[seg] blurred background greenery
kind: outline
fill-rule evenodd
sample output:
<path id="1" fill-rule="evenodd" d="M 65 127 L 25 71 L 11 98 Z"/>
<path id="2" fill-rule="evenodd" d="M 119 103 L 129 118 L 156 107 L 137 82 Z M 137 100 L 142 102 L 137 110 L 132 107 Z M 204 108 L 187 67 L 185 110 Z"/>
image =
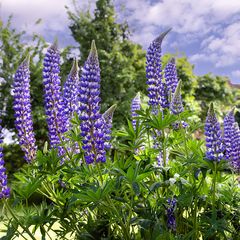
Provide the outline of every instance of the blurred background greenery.
<path id="1" fill-rule="evenodd" d="M 104 112 L 107 108 L 113 104 L 117 103 L 117 109 L 114 118 L 114 126 L 120 128 L 130 116 L 130 104 L 132 99 L 139 90 L 144 95 L 146 94 L 145 61 L 145 51 L 140 45 L 133 42 L 130 39 L 131 30 L 125 20 L 121 23 L 117 22 L 115 9 L 111 0 L 97 0 L 94 15 L 90 14 L 90 10 L 82 11 L 76 6 L 71 10 L 67 6 L 66 8 L 70 21 L 69 29 L 71 30 L 72 35 L 79 47 L 80 57 L 80 67 L 87 57 L 90 46 L 91 40 L 95 39 L 97 45 L 101 70 L 101 85 L 102 111 Z M 45 141 L 47 141 L 47 129 L 44 112 L 43 103 L 42 70 L 42 62 L 47 44 L 41 36 L 34 34 L 31 38 L 27 37 L 25 32 L 20 32 L 13 28 L 11 24 L 12 19 L 10 16 L 8 22 L 4 23 L 0 18 L 0 80 L 1 94 L 0 109 L 2 110 L 3 128 L 15 133 L 11 90 L 14 74 L 19 64 L 26 54 L 29 53 L 31 57 L 31 90 L 34 127 L 39 148 L 41 149 Z M 186 108 L 196 112 L 198 118 L 204 121 L 209 103 L 214 100 L 220 118 L 233 106 L 240 106 L 240 91 L 238 85 L 232 85 L 228 78 L 220 76 L 215 76 L 211 73 L 201 76 L 194 75 L 194 67 L 183 54 L 179 55 L 165 54 L 163 57 L 163 68 L 171 57 L 175 56 L 177 65 L 178 77 L 182 80 L 183 84 L 182 92 Z M 4 146 L 4 150 L 6 166 L 10 174 L 17 170 L 24 162 L 21 151 L 17 143 L 16 134 L 13 137 L 14 142 Z M 71 52 L 74 46 L 67 46 L 61 50 L 62 61 L 61 74 L 63 84 L 70 69 L 73 58 Z M 240 115 L 237 113 L 237 120 L 240 121 Z"/>

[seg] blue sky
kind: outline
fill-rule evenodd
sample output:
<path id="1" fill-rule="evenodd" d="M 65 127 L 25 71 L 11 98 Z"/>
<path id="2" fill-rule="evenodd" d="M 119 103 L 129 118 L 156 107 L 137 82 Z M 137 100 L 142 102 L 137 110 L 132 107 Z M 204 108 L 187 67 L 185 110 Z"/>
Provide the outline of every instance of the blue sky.
<path id="1" fill-rule="evenodd" d="M 139 43 L 145 48 L 161 32 L 170 27 L 173 29 L 166 39 L 163 45 L 163 52 L 180 53 L 185 52 L 190 62 L 195 65 L 195 73 L 200 75 L 210 72 L 215 74 L 227 76 L 235 83 L 240 83 L 240 0 L 154 0 L 114 0 L 117 11 L 118 19 L 125 18 L 128 22 L 133 33 L 131 39 L 135 42 Z M 62 46 L 66 45 L 73 42 L 70 32 L 67 27 L 69 23 L 64 5 L 72 6 L 72 0 L 0 0 L 0 17 L 6 20 L 7 16 L 12 13 L 14 17 L 13 26 L 20 30 L 25 30 L 30 34 L 33 32 L 43 35 L 47 41 L 51 42 L 57 35 Z M 85 9 L 89 6 L 92 10 L 94 7 L 94 1 L 85 0 L 77 1 L 80 8 Z M 41 24 L 33 25 L 40 17 L 42 20 Z"/>

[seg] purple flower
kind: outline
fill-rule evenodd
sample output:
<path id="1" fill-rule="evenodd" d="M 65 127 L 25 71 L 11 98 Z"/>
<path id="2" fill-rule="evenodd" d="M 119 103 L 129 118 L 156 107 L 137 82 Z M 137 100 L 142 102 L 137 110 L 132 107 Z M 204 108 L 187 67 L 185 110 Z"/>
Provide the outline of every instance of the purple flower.
<path id="1" fill-rule="evenodd" d="M 214 110 L 213 103 L 211 103 L 209 108 L 208 113 L 205 124 L 206 147 L 207 149 L 206 155 L 207 159 L 214 161 L 218 161 L 222 159 L 223 157 L 223 152 L 224 148 L 223 144 L 222 133 L 219 122 L 218 121 L 215 114 Z"/>
<path id="2" fill-rule="evenodd" d="M 36 140 L 35 141 L 35 136 L 33 130 L 33 123 L 31 114 L 30 91 L 30 81 L 29 60 L 28 56 L 20 65 L 16 72 L 14 79 L 13 88 L 13 96 L 14 100 L 13 105 L 15 120 L 15 126 L 17 130 L 18 134 L 19 140 L 20 145 L 25 154 L 24 156 L 25 160 L 29 163 L 35 158 L 36 154 L 36 150 L 37 148 L 35 144 Z"/>
<path id="3" fill-rule="evenodd" d="M 175 198 L 171 199 L 168 199 L 167 217 L 167 225 L 168 229 L 173 230 L 171 231 L 176 231 L 176 221 L 174 213 L 176 206 L 176 202 L 177 202 Z"/>
<path id="4" fill-rule="evenodd" d="M 234 114 L 234 109 L 233 109 L 225 116 L 224 121 L 223 128 L 224 126 L 224 141 L 225 153 L 225 157 L 228 161 L 229 160 L 232 158 L 232 145 L 234 141 L 234 134 L 235 136 L 234 129 L 235 131 L 234 126 L 235 121 Z"/>
<path id="5" fill-rule="evenodd" d="M 0 120 L 0 199 L 5 198 L 9 198 L 10 196 L 10 189 L 7 185 L 7 179 L 6 170 L 4 166 L 3 151 L 3 147 L 2 149 L 1 145 L 3 141 L 2 139 L 2 135 L 1 118 Z"/>
<path id="6" fill-rule="evenodd" d="M 88 58 L 84 64 L 80 81 L 80 106 L 81 134 L 83 138 L 83 149 L 85 152 L 85 160 L 88 165 L 94 162 L 106 162 L 106 155 L 104 143 L 104 128 L 103 126 L 104 122 L 100 113 L 100 70 L 97 51 L 94 40 L 92 41 L 91 48 Z"/>
<path id="7" fill-rule="evenodd" d="M 63 97 L 65 105 L 65 113 L 70 121 L 73 116 L 74 112 L 78 113 L 79 111 L 79 72 L 78 63 L 76 59 L 75 59 L 73 63 L 72 68 L 70 72 L 64 85 L 63 92 Z"/>
<path id="8" fill-rule="evenodd" d="M 177 130 L 181 128 L 185 128 L 184 129 L 188 127 L 190 125 L 184 121 L 179 122 L 181 121 L 177 121 L 173 123 L 172 126 L 174 130 Z"/>
<path id="9" fill-rule="evenodd" d="M 177 70 L 175 60 L 174 58 L 171 58 L 169 62 L 167 64 L 165 68 L 164 74 L 165 80 L 167 87 L 168 92 L 170 96 L 174 93 L 178 84 Z"/>
<path id="10" fill-rule="evenodd" d="M 153 111 L 153 112 L 157 112 L 161 105 L 161 103 L 165 101 L 165 95 L 161 96 L 162 86 L 162 74 L 161 53 L 161 45 L 162 41 L 167 34 L 171 29 L 170 29 L 163 33 L 151 43 L 147 51 L 146 59 L 146 73 L 148 88 L 148 94 L 149 100 L 148 104 L 152 107 Z"/>
<path id="11" fill-rule="evenodd" d="M 138 114 L 135 112 L 138 110 L 140 110 L 141 106 L 141 104 L 140 93 L 136 93 L 138 94 L 133 98 L 131 105 L 132 120 L 132 124 L 135 130 L 136 126 L 136 121 L 137 123 L 136 117 L 138 117 Z"/>
<path id="12" fill-rule="evenodd" d="M 111 141 L 111 133 L 112 123 L 113 115 L 117 105 L 115 104 L 109 108 L 102 116 L 103 121 L 104 125 L 103 123 L 104 141 L 105 139 L 104 146 L 107 151 L 108 150 L 111 148 L 110 139 Z"/>
<path id="13" fill-rule="evenodd" d="M 160 87 L 159 85 L 159 89 L 160 99 L 161 99 L 160 104 L 162 108 L 162 109 L 169 108 L 170 105 L 169 100 L 169 93 L 167 88 L 167 84 L 165 82 L 161 82 Z"/>
<path id="14" fill-rule="evenodd" d="M 231 154 L 232 158 L 232 162 L 231 160 L 232 165 L 235 169 L 239 171 L 240 169 L 240 132 L 239 127 L 237 122 L 235 122 L 233 126 L 233 135 L 232 150 Z"/>
<path id="15" fill-rule="evenodd" d="M 57 48 L 57 44 L 56 42 L 48 49 L 44 59 L 43 78 L 44 91 L 45 107 L 45 111 L 47 116 L 47 120 L 49 132 L 50 145 L 54 148 L 58 146 L 63 138 L 63 134 L 67 131 L 67 120 L 64 109 L 64 103 L 63 98 L 61 94 L 61 84 L 59 75 L 60 71 L 59 64 L 60 66 L 60 54 Z M 64 151 L 62 147 L 58 147 L 59 151 L 59 155 L 63 155 Z"/>
<path id="16" fill-rule="evenodd" d="M 172 97 L 171 103 L 170 105 L 170 109 L 171 113 L 175 115 L 179 114 L 184 111 L 183 104 L 182 105 L 181 90 L 181 79 L 178 83 L 177 87 Z"/>

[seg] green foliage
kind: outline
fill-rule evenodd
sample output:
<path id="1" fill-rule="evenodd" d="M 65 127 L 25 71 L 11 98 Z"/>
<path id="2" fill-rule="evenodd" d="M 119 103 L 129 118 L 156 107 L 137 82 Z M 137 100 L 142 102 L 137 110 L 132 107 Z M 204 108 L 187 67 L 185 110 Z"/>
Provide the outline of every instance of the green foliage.
<path id="1" fill-rule="evenodd" d="M 89 11 L 79 11 L 76 6 L 75 12 L 67 11 L 71 22 L 70 28 L 74 38 L 80 45 L 81 59 L 80 63 L 83 64 L 87 57 L 91 41 L 94 39 L 97 45 L 101 71 L 101 91 L 102 107 L 104 111 L 112 105 L 116 103 L 118 106 L 114 115 L 116 126 L 126 121 L 126 117 L 129 117 L 130 103 L 131 100 L 137 91 L 146 92 L 145 79 L 145 54 L 140 45 L 135 44 L 128 39 L 129 35 L 129 29 L 127 23 L 116 23 L 116 14 L 113 5 L 110 0 L 98 0 L 96 3 L 96 8 L 92 17 Z"/>
<path id="2" fill-rule="evenodd" d="M 211 102 L 214 100 L 217 104 L 219 104 L 221 109 L 225 106 L 229 105 L 234 104 L 234 91 L 229 84 L 229 80 L 225 77 L 217 76 L 215 76 L 211 74 L 205 74 L 207 75 L 199 76 L 197 82 L 198 82 L 194 95 L 196 100 L 200 102 L 200 105 L 202 109 L 201 114 L 201 118 L 204 119 L 206 115 L 209 104 Z"/>
<path id="3" fill-rule="evenodd" d="M 36 231 L 40 233 L 43 239 L 51 235 L 56 239 L 183 239 L 237 239 L 239 228 L 239 206 L 240 194 L 235 175 L 227 161 L 213 162 L 205 159 L 204 141 L 194 139 L 194 131 L 200 127 L 189 122 L 190 126 L 186 129 L 181 128 L 174 130 L 171 125 L 176 121 L 188 121 L 192 113 L 184 112 L 177 116 L 172 115 L 167 111 L 156 116 L 147 109 L 138 111 L 139 115 L 135 131 L 130 120 L 124 130 L 116 131 L 117 141 L 107 159 L 107 163 L 85 165 L 81 144 L 81 139 L 75 137 L 79 135 L 79 121 L 76 115 L 72 122 L 74 128 L 67 133 L 68 141 L 64 143 L 68 150 L 71 157 L 62 164 L 56 150 L 47 150 L 46 146 L 43 152 L 39 150 L 35 161 L 23 167 L 20 172 L 16 173 L 12 182 L 12 199 L 5 201 L 2 220 L 7 226 L 4 239 L 10 239 L 24 235 L 26 239 L 36 239 Z M 177 204 L 173 214 L 176 219 L 176 231 L 168 229 L 167 200 L 173 198 L 177 199 Z M 160 150 L 168 154 L 168 162 L 163 160 L 161 165 L 157 165 L 156 158 Z M 161 143 L 157 149 L 152 147 L 154 140 L 151 134 L 159 132 L 163 133 L 156 139 Z M 80 153 L 71 152 L 77 141 L 80 148 Z M 40 202 L 35 201 L 40 198 Z"/>

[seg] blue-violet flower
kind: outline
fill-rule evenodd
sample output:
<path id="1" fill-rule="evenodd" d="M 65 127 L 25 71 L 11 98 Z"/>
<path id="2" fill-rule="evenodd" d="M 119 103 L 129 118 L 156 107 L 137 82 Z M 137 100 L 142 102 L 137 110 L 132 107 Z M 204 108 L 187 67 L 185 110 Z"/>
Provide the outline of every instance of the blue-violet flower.
<path id="1" fill-rule="evenodd" d="M 25 160 L 29 163 L 35 158 L 37 148 L 35 142 L 36 142 L 35 137 L 33 130 L 33 123 L 31 114 L 30 91 L 30 81 L 29 60 L 28 56 L 20 65 L 16 72 L 14 79 L 13 88 L 13 98 L 14 100 L 13 105 L 15 120 L 15 126 L 17 130 L 20 144 L 21 148 L 24 152 L 24 156 Z"/>
<path id="2" fill-rule="evenodd" d="M 209 108 L 208 113 L 205 124 L 206 147 L 207 148 L 206 157 L 208 159 L 214 161 L 218 161 L 222 159 L 223 157 L 224 146 L 223 145 L 222 133 L 219 122 L 218 121 L 216 117 L 213 105 L 213 103 L 211 103 Z"/>
<path id="3" fill-rule="evenodd" d="M 5 198 L 9 198 L 10 196 L 10 189 L 7 185 L 7 181 L 6 168 L 4 167 L 3 150 L 2 146 L 1 146 L 3 141 L 2 138 L 3 137 L 2 135 L 1 118 L 0 120 L 0 199 Z"/>
<path id="4" fill-rule="evenodd" d="M 43 78 L 44 91 L 45 107 L 45 111 L 47 116 L 47 120 L 49 132 L 50 146 L 55 148 L 60 144 L 63 139 L 63 135 L 67 130 L 67 120 L 66 115 L 64 109 L 64 103 L 63 98 L 61 92 L 61 84 L 59 75 L 60 71 L 59 64 L 60 66 L 60 54 L 58 50 L 56 40 L 55 43 L 49 47 L 46 54 L 44 59 Z M 59 153 L 60 156 L 64 154 L 64 151 L 62 147 L 58 147 Z"/>
<path id="5" fill-rule="evenodd" d="M 175 115 L 179 114 L 184 111 L 181 95 L 181 82 L 182 84 L 181 79 L 178 83 L 177 87 L 173 95 L 171 100 L 170 109 L 171 113 Z"/>
<path id="6" fill-rule="evenodd" d="M 113 116 L 115 110 L 117 105 L 115 104 L 109 108 L 102 116 L 103 121 L 104 125 L 103 123 L 104 141 L 104 146 L 106 150 L 109 150 L 111 147 L 110 141 L 111 139 L 111 132 Z"/>
<path id="7" fill-rule="evenodd" d="M 79 113 L 79 72 L 78 63 L 76 59 L 75 59 L 73 63 L 72 68 L 70 72 L 64 85 L 63 92 L 63 97 L 65 105 L 65 112 L 68 119 L 70 121 L 74 114 L 74 112 Z"/>
<path id="8" fill-rule="evenodd" d="M 168 229 L 172 231 L 176 231 L 176 219 L 174 213 L 176 206 L 177 201 L 176 200 L 175 198 L 171 199 L 168 199 L 167 217 L 167 225 Z"/>
<path id="9" fill-rule="evenodd" d="M 165 82 L 166 82 L 168 92 L 170 96 L 174 93 L 178 84 L 178 80 L 177 71 L 175 60 L 174 58 L 171 58 L 169 62 L 167 64 L 164 71 Z"/>
<path id="10" fill-rule="evenodd" d="M 136 126 L 137 119 L 136 121 L 136 119 L 138 116 L 139 115 L 135 112 L 138 110 L 140 110 L 141 106 L 141 104 L 140 93 L 136 93 L 138 94 L 133 98 L 131 105 L 131 110 L 132 120 L 132 124 L 135 130 Z"/>
<path id="11" fill-rule="evenodd" d="M 234 109 L 233 109 L 225 116 L 224 121 L 223 128 L 224 126 L 224 141 L 225 153 L 225 157 L 227 160 L 231 160 L 232 158 L 232 152 L 233 154 L 232 147 L 234 140 L 235 142 L 234 137 L 235 133 L 234 132 L 234 125 L 235 121 L 234 114 Z"/>
<path id="12" fill-rule="evenodd" d="M 153 112 L 157 112 L 161 105 L 162 99 L 164 96 L 161 97 L 160 92 L 161 92 L 162 76 L 161 52 L 161 45 L 162 41 L 167 34 L 170 30 L 170 29 L 163 33 L 151 43 L 147 51 L 146 60 L 146 73 L 148 88 L 148 94 L 149 100 L 148 104 L 152 107 L 153 111 Z"/>
<path id="13" fill-rule="evenodd" d="M 106 155 L 104 143 L 104 138 L 103 123 L 102 117 L 100 113 L 100 70 L 97 51 L 94 40 L 92 41 L 91 48 L 89 55 L 83 67 L 80 82 L 80 106 L 81 134 L 83 138 L 83 149 L 85 152 L 85 160 L 88 165 L 94 162 L 106 162 Z"/>

